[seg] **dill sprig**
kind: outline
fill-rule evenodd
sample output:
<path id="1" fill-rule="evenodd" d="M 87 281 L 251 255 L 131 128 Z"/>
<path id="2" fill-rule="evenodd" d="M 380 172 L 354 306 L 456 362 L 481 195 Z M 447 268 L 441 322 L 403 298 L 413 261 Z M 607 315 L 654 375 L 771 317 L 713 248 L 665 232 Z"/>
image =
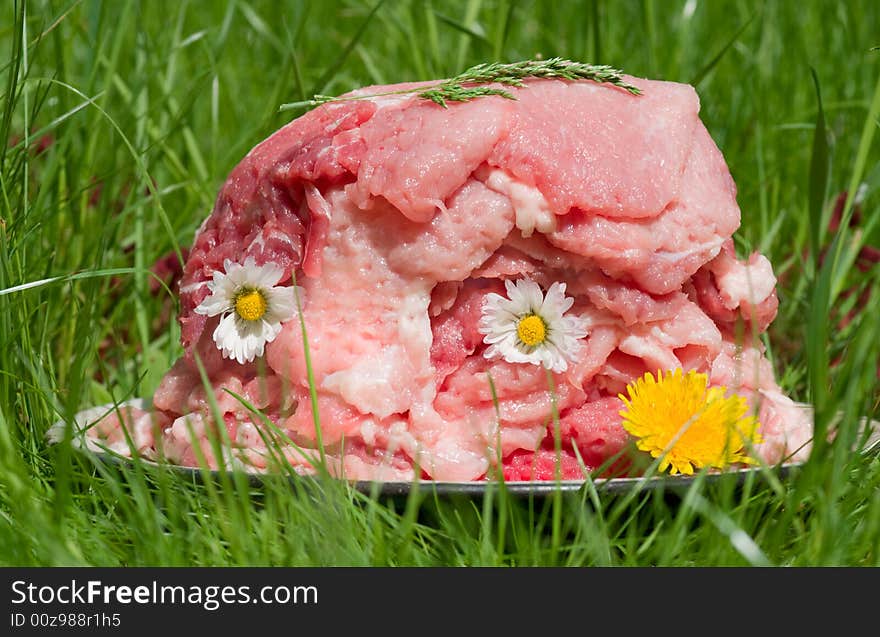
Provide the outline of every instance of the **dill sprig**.
<path id="1" fill-rule="evenodd" d="M 553 78 L 573 81 L 582 79 L 611 84 L 625 90 L 634 95 L 641 95 L 640 89 L 624 81 L 621 71 L 606 65 L 592 65 L 556 57 L 545 60 L 527 60 L 511 63 L 484 63 L 471 67 L 460 74 L 431 86 L 368 95 L 335 97 L 315 94 L 311 100 L 281 105 L 280 110 L 287 110 L 302 107 L 313 107 L 332 102 L 368 99 L 379 96 L 411 94 L 416 93 L 420 98 L 429 100 L 445 108 L 448 102 L 463 102 L 483 96 L 495 95 L 510 99 L 516 99 L 512 93 L 502 88 L 485 85 L 490 84 L 499 84 L 507 86 L 522 87 L 526 78 Z"/>
<path id="2" fill-rule="evenodd" d="M 595 65 L 576 62 L 557 57 L 546 60 L 529 60 L 512 63 L 485 63 L 474 66 L 455 77 L 444 81 L 429 89 L 420 92 L 419 97 L 430 100 L 445 107 L 447 101 L 464 101 L 484 95 L 498 95 L 510 99 L 515 99 L 512 94 L 504 90 L 479 85 L 492 83 L 520 87 L 524 85 L 523 80 L 527 78 L 553 78 L 571 80 L 584 79 L 602 83 L 610 83 L 638 96 L 641 92 L 638 88 L 625 82 L 622 77 L 622 72 L 607 65 Z"/>

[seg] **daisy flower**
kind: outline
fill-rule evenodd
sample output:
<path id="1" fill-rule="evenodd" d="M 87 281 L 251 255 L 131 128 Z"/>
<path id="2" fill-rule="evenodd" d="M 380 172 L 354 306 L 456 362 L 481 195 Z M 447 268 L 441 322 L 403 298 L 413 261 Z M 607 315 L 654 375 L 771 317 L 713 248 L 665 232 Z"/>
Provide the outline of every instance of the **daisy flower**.
<path id="1" fill-rule="evenodd" d="M 658 468 L 661 472 L 670 467 L 670 474 L 693 474 L 695 468 L 712 467 L 721 469 L 732 463 L 755 463 L 747 454 L 748 448 L 761 442 L 758 419 L 747 414 L 749 407 L 744 397 L 738 395 L 726 396 L 727 389 L 722 386 L 708 387 L 707 375 L 693 371 L 683 374 L 681 368 L 662 374 L 658 371 L 656 380 L 653 374 L 647 373 L 627 386 L 627 396 L 619 395 L 626 408 L 619 412 L 625 429 L 636 438 L 638 448 L 661 460 Z"/>
<path id="2" fill-rule="evenodd" d="M 542 366 L 555 372 L 565 372 L 569 362 L 575 362 L 582 352 L 582 343 L 578 341 L 587 335 L 586 322 L 578 317 L 564 315 L 574 302 L 572 298 L 565 296 L 566 283 L 553 282 L 545 296 L 535 281 L 523 279 L 515 281 L 505 280 L 507 298 L 495 293 L 488 294 L 484 302 L 479 330 L 484 336 L 483 342 L 489 345 L 484 354 L 487 359 L 501 358 L 511 363 L 529 363 Z"/>
<path id="3" fill-rule="evenodd" d="M 224 357 L 234 359 L 240 364 L 252 361 L 255 357 L 263 355 L 265 344 L 273 341 L 281 331 L 282 324 L 296 314 L 295 288 L 276 286 L 285 271 L 276 264 L 269 262 L 259 267 L 251 256 L 241 265 L 228 259 L 224 261 L 224 272 L 214 271 L 213 280 L 206 283 L 211 293 L 194 309 L 196 313 L 211 317 L 221 314 L 221 319 L 213 334 L 214 341 Z"/>

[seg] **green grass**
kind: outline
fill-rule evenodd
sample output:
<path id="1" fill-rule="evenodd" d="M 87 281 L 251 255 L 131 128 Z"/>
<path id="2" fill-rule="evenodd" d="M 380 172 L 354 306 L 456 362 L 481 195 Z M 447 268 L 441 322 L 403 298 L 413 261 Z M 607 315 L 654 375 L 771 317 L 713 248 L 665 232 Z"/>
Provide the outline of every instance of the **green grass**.
<path id="1" fill-rule="evenodd" d="M 860 416 L 877 417 L 880 344 L 878 265 L 861 272 L 855 258 L 862 245 L 879 245 L 880 166 L 874 135 L 880 119 L 880 32 L 880 5 L 872 1 L 670 1 L 412 0 L 309 2 L 9 1 L 0 25 L 0 146 L 0 290 L 51 277 L 62 279 L 0 296 L 0 565 L 880 565 L 880 459 L 850 453 Z M 780 311 L 765 340 L 783 389 L 796 399 L 815 402 L 820 429 L 842 412 L 837 437 L 791 477 L 752 476 L 744 483 L 700 480 L 688 489 L 611 494 L 593 490 L 543 499 L 514 498 L 502 491 L 484 499 L 420 496 L 391 501 L 359 494 L 338 482 L 320 481 L 306 490 L 275 479 L 256 489 L 239 475 L 206 484 L 143 465 L 107 466 L 62 446 L 48 447 L 43 436 L 50 424 L 90 405 L 150 394 L 179 352 L 175 299 L 167 289 L 152 293 L 147 268 L 160 256 L 187 246 L 228 172 L 251 147 L 298 113 L 278 111 L 279 105 L 369 84 L 445 77 L 483 61 L 513 61 L 538 55 L 609 64 L 636 75 L 695 83 L 702 100 L 701 117 L 724 154 L 737 183 L 744 222 L 735 239 L 741 255 L 758 248 L 772 260 L 779 280 Z M 867 185 L 858 222 L 836 234 L 824 230 L 838 192 Z M 828 249 L 821 264 L 811 246 Z M 839 319 L 853 309 L 854 319 L 842 327 Z M 871 293 L 860 307 L 856 301 L 864 288 Z"/>

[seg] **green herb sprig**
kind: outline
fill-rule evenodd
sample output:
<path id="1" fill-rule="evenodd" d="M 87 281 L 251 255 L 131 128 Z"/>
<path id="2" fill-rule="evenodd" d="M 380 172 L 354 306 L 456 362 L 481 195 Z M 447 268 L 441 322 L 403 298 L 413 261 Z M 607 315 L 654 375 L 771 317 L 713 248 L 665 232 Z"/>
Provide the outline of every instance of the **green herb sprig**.
<path id="1" fill-rule="evenodd" d="M 641 95 L 640 89 L 624 81 L 621 71 L 606 65 L 596 65 L 576 62 L 557 57 L 546 60 L 528 60 L 511 63 L 484 63 L 471 67 L 455 77 L 439 82 L 433 86 L 408 89 L 368 95 L 335 97 L 315 94 L 311 100 L 281 105 L 280 111 L 304 107 L 315 107 L 327 103 L 371 98 L 380 96 L 413 94 L 446 108 L 449 102 L 463 102 L 483 96 L 495 95 L 511 100 L 516 99 L 512 93 L 504 89 L 485 85 L 490 84 L 501 84 L 506 86 L 523 87 L 525 78 L 554 78 L 574 81 L 584 79 L 602 83 L 608 83 L 623 89 L 634 95 Z"/>

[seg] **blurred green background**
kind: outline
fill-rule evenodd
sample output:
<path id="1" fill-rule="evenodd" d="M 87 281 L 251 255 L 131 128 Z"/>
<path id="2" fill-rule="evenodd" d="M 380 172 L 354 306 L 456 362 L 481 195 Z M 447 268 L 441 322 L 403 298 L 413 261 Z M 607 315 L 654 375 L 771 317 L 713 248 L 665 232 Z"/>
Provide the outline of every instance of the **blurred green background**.
<path id="1" fill-rule="evenodd" d="M 325 494 L 324 505 L 281 488 L 254 495 L 240 482 L 212 491 L 141 467 L 117 472 L 43 440 L 49 424 L 88 406 L 150 394 L 179 353 L 175 295 L 147 272 L 159 258 L 173 271 L 175 250 L 187 247 L 229 171 L 248 150 L 301 111 L 279 111 L 279 105 L 367 85 L 447 77 L 481 62 L 557 56 L 618 67 L 633 75 L 695 84 L 702 101 L 701 117 L 724 154 L 739 190 L 743 224 L 735 239 L 741 255 L 757 248 L 769 256 L 779 278 L 780 314 L 764 340 L 782 385 L 795 398 L 819 403 L 823 417 L 842 409 L 851 429 L 859 416 L 877 414 L 878 270 L 867 249 L 880 244 L 877 226 L 878 149 L 871 139 L 877 126 L 880 4 L 875 1 L 634 0 L 138 1 L 6 0 L 0 22 L 0 132 L 8 140 L 0 159 L 0 290 L 47 278 L 93 273 L 0 296 L 0 564 L 295 564 L 328 563 L 384 564 L 713 564 L 778 563 L 878 564 L 879 511 L 877 459 L 853 459 L 836 449 L 797 480 L 746 489 L 700 487 L 675 508 L 653 495 L 531 502 L 411 502 L 401 511 L 344 491 Z M 852 226 L 837 234 L 827 230 L 838 193 L 864 183 Z M 840 252 L 824 270 L 810 240 L 825 249 L 836 235 Z M 739 529 L 760 549 L 747 554 L 731 539 Z"/>

